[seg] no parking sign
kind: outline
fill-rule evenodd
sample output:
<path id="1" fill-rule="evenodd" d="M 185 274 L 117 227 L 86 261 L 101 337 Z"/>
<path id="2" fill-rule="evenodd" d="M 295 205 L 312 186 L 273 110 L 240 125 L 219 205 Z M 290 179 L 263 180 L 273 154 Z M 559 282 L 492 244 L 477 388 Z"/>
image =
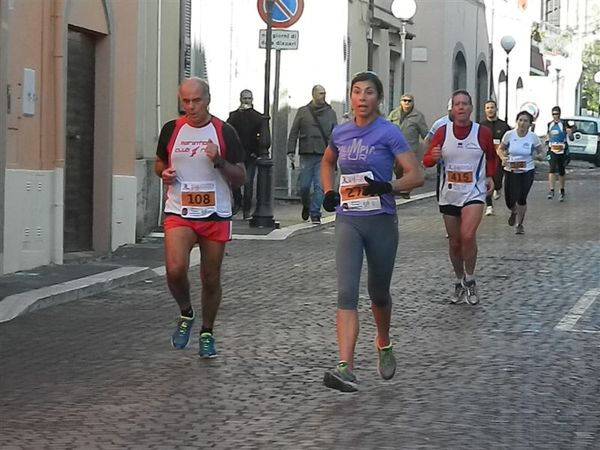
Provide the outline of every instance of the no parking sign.
<path id="1" fill-rule="evenodd" d="M 273 3 L 271 27 L 276 28 L 288 28 L 299 20 L 302 14 L 304 6 L 304 0 L 271 0 Z M 260 16 L 264 22 L 268 24 L 267 4 L 268 0 L 257 0 L 257 8 Z"/>

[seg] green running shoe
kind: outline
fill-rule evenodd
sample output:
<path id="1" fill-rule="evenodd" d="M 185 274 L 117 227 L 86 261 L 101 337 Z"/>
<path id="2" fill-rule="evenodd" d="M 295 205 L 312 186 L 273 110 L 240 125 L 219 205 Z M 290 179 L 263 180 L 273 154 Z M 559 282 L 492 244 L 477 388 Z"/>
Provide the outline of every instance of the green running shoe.
<path id="1" fill-rule="evenodd" d="M 217 352 L 215 346 L 215 341 L 213 335 L 210 333 L 207 332 L 200 334 L 199 341 L 199 356 L 203 358 L 213 358 L 217 357 Z"/>
<path id="2" fill-rule="evenodd" d="M 324 385 L 329 388 L 338 390 L 342 392 L 355 392 L 358 390 L 356 384 L 356 378 L 345 361 L 341 361 L 335 368 L 326 372 L 325 373 L 323 381 Z"/>
<path id="3" fill-rule="evenodd" d="M 396 362 L 395 358 L 393 354 L 393 346 L 391 342 L 390 344 L 385 347 L 381 348 L 377 347 L 378 355 L 378 371 L 381 377 L 385 380 L 389 380 L 394 376 L 396 369 Z"/>
<path id="4" fill-rule="evenodd" d="M 184 349 L 187 345 L 189 341 L 190 334 L 192 326 L 194 322 L 195 318 L 193 317 L 180 316 L 178 322 L 177 327 L 171 338 L 171 343 L 174 348 L 179 349 Z"/>

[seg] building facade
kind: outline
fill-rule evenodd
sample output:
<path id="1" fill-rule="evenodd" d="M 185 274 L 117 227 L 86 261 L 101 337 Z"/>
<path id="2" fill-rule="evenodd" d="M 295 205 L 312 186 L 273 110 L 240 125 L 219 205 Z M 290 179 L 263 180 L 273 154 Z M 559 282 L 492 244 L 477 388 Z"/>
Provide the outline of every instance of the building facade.
<path id="1" fill-rule="evenodd" d="M 66 255 L 73 253 L 107 254 L 123 244 L 135 242 L 136 232 L 147 219 L 145 210 L 153 210 L 157 220 L 158 180 L 150 176 L 158 132 L 164 120 L 177 114 L 176 88 L 180 77 L 180 0 L 0 0 L 0 83 L 0 255 L 0 273 L 9 273 L 51 263 L 61 264 Z"/>
<path id="2" fill-rule="evenodd" d="M 515 117 L 525 102 L 534 102 L 539 108 L 539 122 L 543 124 L 551 120 L 551 108 L 559 104 L 565 116 L 579 113 L 581 109 L 581 97 L 582 53 L 586 45 L 598 39 L 600 28 L 600 0 L 486 0 L 488 28 L 493 55 L 492 96 L 497 99 L 501 117 L 508 116 L 509 124 L 514 124 Z M 506 59 L 507 55 L 501 45 L 502 36 L 513 36 L 515 43 L 514 49 L 508 54 L 508 65 Z M 539 135 L 546 133 L 545 126 L 535 128 Z"/>

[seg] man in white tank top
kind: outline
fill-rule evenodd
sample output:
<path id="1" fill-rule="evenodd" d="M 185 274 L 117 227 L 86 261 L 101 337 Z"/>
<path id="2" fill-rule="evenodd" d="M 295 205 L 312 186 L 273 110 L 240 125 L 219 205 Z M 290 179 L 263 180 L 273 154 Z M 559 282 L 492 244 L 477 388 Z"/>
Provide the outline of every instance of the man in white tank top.
<path id="1" fill-rule="evenodd" d="M 452 97 L 452 122 L 441 126 L 433 135 L 423 159 L 423 165 L 428 168 L 440 163 L 438 186 L 439 209 L 442 213 L 449 240 L 449 254 L 457 279 L 452 303 L 465 299 L 470 304 L 478 304 L 479 297 L 474 274 L 477 256 L 476 232 L 482 218 L 486 196 L 493 191 L 493 177 L 496 167 L 494 146 L 490 130 L 472 122 L 470 118 L 473 108 L 470 94 L 463 90 L 457 90 Z"/>

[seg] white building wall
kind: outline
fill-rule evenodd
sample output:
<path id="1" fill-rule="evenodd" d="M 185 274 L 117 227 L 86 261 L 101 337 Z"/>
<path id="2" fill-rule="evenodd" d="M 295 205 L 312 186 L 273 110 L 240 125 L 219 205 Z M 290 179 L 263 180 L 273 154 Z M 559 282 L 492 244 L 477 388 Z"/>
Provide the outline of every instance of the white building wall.
<path id="1" fill-rule="evenodd" d="M 112 228 L 111 239 L 112 237 L 111 249 L 116 250 L 119 246 L 135 242 L 136 208 L 137 200 L 136 195 L 131 195 L 137 191 L 137 178 L 134 176 L 118 176 L 113 176 L 112 199 L 112 204 L 113 208 L 112 215 Z"/>
<path id="2" fill-rule="evenodd" d="M 291 171 L 285 155 L 288 131 L 298 108 L 312 101 L 312 87 L 316 84 L 323 85 L 327 93 L 327 100 L 340 118 L 345 110 L 347 69 L 344 48 L 347 39 L 348 21 L 348 0 L 314 1 L 305 1 L 303 13 L 298 22 L 288 29 L 299 31 L 299 48 L 295 50 L 281 50 L 280 57 L 278 111 L 270 111 L 272 119 L 272 146 L 274 190 L 279 195 L 291 195 L 294 190 L 292 186 L 297 177 Z M 265 61 L 267 52 L 259 47 L 259 31 L 267 27 L 257 11 L 257 2 L 243 2 L 236 0 L 222 0 L 217 3 L 211 0 L 195 0 L 192 5 L 192 36 L 193 46 L 201 50 L 211 91 L 211 113 L 225 120 L 231 110 L 239 108 L 239 92 L 244 89 L 249 89 L 253 92 L 255 110 L 264 113 Z M 271 53 L 270 104 L 271 109 L 275 100 L 274 88 L 276 81 L 276 50 Z"/>
<path id="3" fill-rule="evenodd" d="M 582 69 L 581 56 L 585 44 L 593 38 L 586 26 L 600 10 L 600 0 L 574 0 L 561 2 L 561 21 L 560 32 L 565 32 L 568 26 L 572 33 L 568 38 L 563 39 L 565 56 L 545 49 L 544 40 L 540 46 L 548 68 L 548 76 L 530 76 L 530 53 L 532 23 L 541 21 L 541 0 L 528 0 L 526 10 L 519 9 L 516 2 L 500 0 L 486 0 L 487 19 L 490 36 L 494 51 L 494 63 L 493 78 L 498 100 L 500 118 L 504 118 L 505 106 L 505 93 L 503 84 L 499 86 L 498 81 L 501 70 L 506 70 L 506 54 L 499 43 L 503 35 L 512 35 L 517 43 L 509 56 L 509 82 L 508 119 L 509 125 L 514 125 L 514 119 L 523 103 L 531 101 L 539 105 L 540 113 L 536 130 L 540 134 L 545 133 L 545 123 L 551 120 L 551 108 L 556 105 L 560 106 L 564 116 L 574 114 L 577 107 L 576 91 Z M 516 85 L 519 76 L 523 81 L 523 89 L 517 92 Z M 547 32 L 546 39 L 550 36 Z"/>
<path id="4" fill-rule="evenodd" d="M 410 79 L 405 89 L 415 95 L 415 107 L 424 114 L 428 125 L 432 124 L 434 120 L 446 113 L 447 101 L 451 91 L 452 73 L 450 50 L 443 43 L 448 42 L 447 30 L 444 25 L 445 11 L 444 7 L 434 8 L 427 8 L 422 4 L 417 4 L 417 11 L 414 19 L 414 25 L 409 25 L 407 29 L 417 35 L 410 43 L 410 62 L 407 68 L 410 72 Z"/>
<path id="5" fill-rule="evenodd" d="M 467 0 L 458 2 L 417 2 L 417 11 L 413 20 L 415 25 L 409 25 L 408 30 L 416 34 L 415 40 L 410 41 L 408 54 L 410 58 L 407 68 L 410 72 L 407 89 L 415 95 L 416 107 L 425 115 L 428 125 L 441 116 L 447 114 L 447 102 L 453 90 L 453 63 L 458 49 L 463 52 L 466 62 L 466 88 L 471 94 L 475 103 L 478 65 L 483 60 L 489 73 L 488 32 L 486 28 L 484 5 L 480 2 Z"/>
<path id="6" fill-rule="evenodd" d="M 192 6 L 192 38 L 195 45 L 201 45 L 205 53 L 208 79 L 211 89 L 211 112 L 224 119 L 239 106 L 239 94 L 242 89 L 251 89 L 254 95 L 254 108 L 263 113 L 265 54 L 265 50 L 258 47 L 259 29 L 266 29 L 266 25 L 259 16 L 256 2 L 242 2 L 234 0 L 222 0 L 216 3 L 212 0 L 195 0 Z M 343 52 L 344 39 L 347 33 L 347 0 L 329 0 L 325 2 L 306 1 L 301 19 L 288 29 L 299 31 L 299 50 L 281 50 L 280 100 L 295 109 L 310 102 L 312 85 L 322 84 L 327 92 L 327 101 L 335 105 L 345 100 L 345 81 L 346 75 Z M 271 58 L 271 89 L 273 89 L 275 78 L 275 50 Z M 338 107 L 338 114 L 342 112 Z"/>

